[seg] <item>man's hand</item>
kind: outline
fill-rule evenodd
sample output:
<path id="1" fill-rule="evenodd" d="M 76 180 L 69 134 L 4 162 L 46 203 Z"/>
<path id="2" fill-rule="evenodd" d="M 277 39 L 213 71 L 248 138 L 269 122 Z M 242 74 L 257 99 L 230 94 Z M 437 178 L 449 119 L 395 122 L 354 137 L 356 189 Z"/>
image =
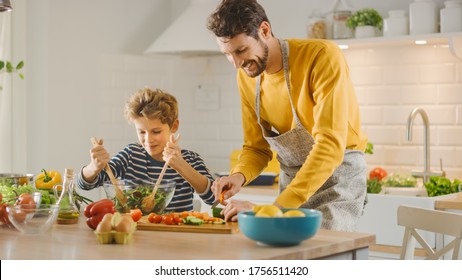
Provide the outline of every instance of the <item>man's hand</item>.
<path id="1" fill-rule="evenodd" d="M 227 191 L 224 195 L 224 200 L 231 198 L 233 196 L 239 192 L 242 186 L 245 182 L 245 178 L 242 173 L 235 173 L 229 176 L 218 177 L 214 182 L 211 188 L 215 196 L 215 200 L 219 200 L 222 192 L 227 189 Z M 227 204 L 225 200 L 223 206 Z"/>

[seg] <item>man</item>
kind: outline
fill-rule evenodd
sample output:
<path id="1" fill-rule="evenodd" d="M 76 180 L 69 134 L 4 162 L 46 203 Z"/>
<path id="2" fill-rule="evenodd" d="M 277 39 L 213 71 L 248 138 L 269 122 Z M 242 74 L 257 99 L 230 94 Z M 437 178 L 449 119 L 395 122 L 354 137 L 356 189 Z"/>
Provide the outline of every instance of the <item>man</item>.
<path id="1" fill-rule="evenodd" d="M 241 98 L 244 135 L 243 151 L 236 166 L 230 171 L 230 176 L 217 179 L 212 187 L 216 198 L 225 190 L 224 198 L 228 199 L 240 191 L 241 187 L 247 184 L 259 175 L 272 157 L 272 149 L 276 151 L 281 170 L 279 178 L 280 193 L 273 204 L 282 208 L 296 208 L 300 207 L 318 209 L 323 213 L 322 228 L 346 231 L 354 231 L 362 212 L 366 195 L 366 164 L 363 152 L 367 143 L 367 137 L 361 130 L 358 104 L 350 78 L 348 66 L 341 51 L 333 42 L 325 40 L 303 40 L 299 39 L 281 40 L 273 36 L 271 25 L 262 6 L 255 0 L 223 0 L 209 17 L 207 27 L 215 34 L 220 49 L 237 70 L 237 80 Z M 226 220 L 236 220 L 238 211 L 251 209 L 254 204 L 244 201 L 230 200 L 223 210 Z"/>

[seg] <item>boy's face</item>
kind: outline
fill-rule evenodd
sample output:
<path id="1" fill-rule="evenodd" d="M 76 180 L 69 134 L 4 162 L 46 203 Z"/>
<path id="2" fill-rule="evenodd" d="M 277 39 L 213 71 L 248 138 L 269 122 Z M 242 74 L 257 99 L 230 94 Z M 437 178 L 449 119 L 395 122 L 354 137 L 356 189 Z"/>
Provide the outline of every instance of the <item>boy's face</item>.
<path id="1" fill-rule="evenodd" d="M 162 155 L 164 148 L 169 140 L 171 134 L 177 131 L 179 123 L 177 119 L 170 128 L 168 124 L 164 124 L 158 119 L 150 119 L 143 117 L 139 117 L 133 121 L 136 129 L 139 142 L 144 148 L 155 160 L 159 161 L 163 161 Z"/>

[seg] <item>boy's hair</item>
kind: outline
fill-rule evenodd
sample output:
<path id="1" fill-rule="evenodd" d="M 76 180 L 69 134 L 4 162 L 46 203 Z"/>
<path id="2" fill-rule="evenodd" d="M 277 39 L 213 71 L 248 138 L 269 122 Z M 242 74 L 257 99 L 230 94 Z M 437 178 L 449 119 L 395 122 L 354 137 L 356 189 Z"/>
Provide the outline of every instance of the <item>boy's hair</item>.
<path id="1" fill-rule="evenodd" d="M 168 124 L 170 128 L 178 118 L 178 104 L 176 98 L 170 94 L 159 89 L 153 90 L 149 88 L 144 88 L 134 93 L 126 104 L 124 113 L 127 120 L 131 122 L 140 117 L 144 117 L 150 119 L 159 119 L 164 124 Z"/>
<path id="2" fill-rule="evenodd" d="M 222 37 L 230 39 L 239 34 L 244 33 L 248 36 L 250 36 L 258 40 L 258 31 L 260 26 L 263 21 L 269 22 L 268 18 L 264 9 L 256 0 L 223 0 L 209 17 L 207 23 L 207 28 L 214 33 L 216 37 Z"/>

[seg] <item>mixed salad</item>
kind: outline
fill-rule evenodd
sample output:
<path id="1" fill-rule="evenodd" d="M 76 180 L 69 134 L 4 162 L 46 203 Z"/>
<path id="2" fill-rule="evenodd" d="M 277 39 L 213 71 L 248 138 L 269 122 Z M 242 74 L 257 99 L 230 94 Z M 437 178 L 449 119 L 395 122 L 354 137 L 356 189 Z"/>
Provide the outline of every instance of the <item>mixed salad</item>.
<path id="1" fill-rule="evenodd" d="M 123 190 L 124 194 L 127 199 L 127 203 L 125 207 L 118 201 L 116 197 L 113 198 L 115 205 L 116 210 L 123 212 L 127 212 L 131 209 L 142 209 L 142 202 L 144 198 L 148 196 L 152 193 L 153 189 L 152 185 L 139 185 L 134 188 Z M 155 206 L 152 212 L 160 214 L 164 210 L 167 205 L 168 200 L 167 193 L 162 191 L 161 189 L 158 189 L 155 195 Z M 149 214 L 143 212 L 144 215 Z"/>

